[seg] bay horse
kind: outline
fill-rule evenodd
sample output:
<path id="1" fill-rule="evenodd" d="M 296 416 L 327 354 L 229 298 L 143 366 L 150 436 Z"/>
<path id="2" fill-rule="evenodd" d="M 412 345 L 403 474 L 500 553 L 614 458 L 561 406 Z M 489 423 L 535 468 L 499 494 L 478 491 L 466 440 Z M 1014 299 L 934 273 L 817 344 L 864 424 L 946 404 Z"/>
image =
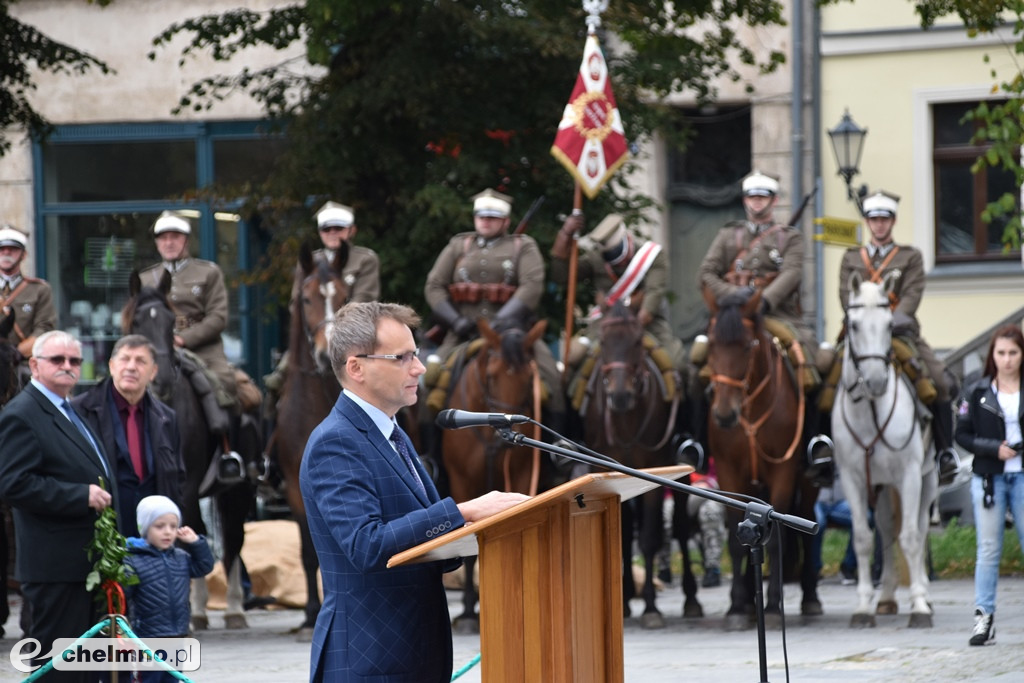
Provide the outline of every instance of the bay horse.
<path id="1" fill-rule="evenodd" d="M 13 330 L 15 321 L 15 314 L 12 308 L 0 321 L 0 410 L 23 388 L 19 371 L 21 363 L 21 355 L 14 343 L 8 341 Z M 7 520 L 10 516 L 9 506 L 3 502 L 0 506 L 0 587 L 3 603 L 0 607 L 0 637 L 2 637 L 6 621 L 9 616 L 8 591 L 9 568 L 13 568 L 13 561 L 16 550 L 14 544 L 14 535 L 7 533 Z M 23 607 L 21 621 L 22 632 L 27 632 L 29 613 Z"/>
<path id="2" fill-rule="evenodd" d="M 789 369 L 784 348 L 766 329 L 760 311 L 761 291 L 732 295 L 718 302 L 710 290 L 704 287 L 704 298 L 711 314 L 708 336 L 708 360 L 713 394 L 708 418 L 708 442 L 711 457 L 715 458 L 721 490 L 763 499 L 779 513 L 792 513 L 812 520 L 816 491 L 802 475 L 801 458 L 805 397 L 799 382 L 800 368 Z M 742 630 L 753 626 L 754 574 L 749 555 L 736 533 L 742 514 L 729 507 L 729 549 L 733 570 L 729 607 L 725 622 L 726 630 Z M 822 614 L 817 592 L 817 578 L 811 557 L 811 534 L 801 534 L 803 557 L 800 574 L 802 593 L 801 613 L 808 617 Z M 771 570 L 765 607 L 767 615 L 780 615 L 784 563 L 777 543 L 767 544 Z M 786 533 L 783 526 L 776 524 L 773 533 Z"/>
<path id="3" fill-rule="evenodd" d="M 446 407 L 477 412 L 517 413 L 540 419 L 540 380 L 534 356 L 534 345 L 544 333 L 546 321 L 539 321 L 528 331 L 513 327 L 499 333 L 492 328 L 486 319 L 478 320 L 479 346 L 463 367 L 448 398 Z M 442 463 L 447 473 L 450 496 L 457 502 L 465 502 L 495 489 L 535 495 L 542 485 L 540 453 L 525 447 L 508 445 L 494 430 L 461 429 L 444 431 L 441 437 Z M 478 595 L 473 579 L 476 556 L 464 559 L 465 576 L 462 614 L 453 620 L 453 625 L 459 633 L 479 633 L 479 617 L 476 611 Z"/>
<path id="4" fill-rule="evenodd" d="M 681 378 L 676 378 L 676 389 L 671 401 L 666 400 L 662 374 L 645 347 L 643 326 L 630 308 L 618 302 L 599 319 L 600 333 L 595 369 L 589 378 L 584 400 L 580 408 L 585 440 L 589 447 L 633 469 L 675 465 L 672 437 L 683 389 Z M 663 628 L 666 623 L 655 602 L 655 556 L 664 544 L 664 491 L 660 487 L 622 505 L 623 578 L 624 616 L 630 616 L 629 601 L 637 595 L 632 568 L 634 528 L 639 521 L 639 543 L 646 569 L 641 595 L 646 605 L 640 619 L 642 628 Z M 685 516 L 687 494 L 673 492 L 675 509 L 683 514 L 674 516 L 673 528 L 683 553 L 684 617 L 699 617 L 704 613 L 696 597 L 696 584 L 688 556 L 688 523 Z"/>
<path id="5" fill-rule="evenodd" d="M 150 387 L 155 395 L 174 409 L 177 417 L 186 476 L 182 502 L 183 524 L 192 527 L 197 533 L 206 534 L 207 528 L 200 510 L 200 487 L 223 438 L 211 429 L 199 395 L 183 367 L 185 361 L 173 343 L 176 314 L 167 296 L 171 286 L 171 273 L 164 273 L 157 287 L 143 286 L 137 271 L 132 273 L 129 283 L 129 298 L 122 311 L 122 327 L 125 334 L 141 334 L 151 341 L 156 351 L 157 375 Z M 247 480 L 221 490 L 214 497 L 222 541 L 222 561 L 227 579 L 225 626 L 230 629 L 246 628 L 240 563 L 235 561 L 239 556 L 244 540 L 244 523 L 253 500 L 254 489 Z M 208 594 L 205 578 L 191 581 L 192 627 L 198 630 L 208 628 L 209 624 L 206 608 Z M 253 430 L 240 430 L 234 446 L 247 462 L 252 462 L 261 449 Z"/>
<path id="6" fill-rule="evenodd" d="M 916 392 L 905 375 L 896 371 L 892 356 L 892 316 L 889 296 L 895 280 L 887 275 L 880 284 L 866 281 L 856 271 L 850 278 L 850 297 L 847 313 L 846 350 L 831 420 L 836 462 L 852 516 L 854 541 L 858 564 L 858 603 L 851 618 L 851 627 L 876 626 L 871 607 L 874 591 L 869 570 L 874 536 L 868 524 L 868 507 L 876 498 L 874 517 L 881 539 L 884 558 L 877 614 L 896 614 L 898 610 L 894 595 L 899 580 L 893 549 L 896 533 L 908 568 L 911 599 L 910 628 L 932 627 L 932 611 L 928 599 L 928 574 L 926 566 L 926 547 L 930 506 L 936 499 L 938 487 L 937 473 L 928 437 L 923 432 L 918 414 Z"/>
<path id="7" fill-rule="evenodd" d="M 299 259 L 295 269 L 288 344 L 289 361 L 277 409 L 277 421 L 269 442 L 268 451 L 278 464 L 285 487 L 286 497 L 293 515 L 300 528 L 302 562 L 306 580 L 307 596 L 304 620 L 299 629 L 299 639 L 309 641 L 321 606 L 317 579 L 318 559 L 309 532 L 305 510 L 299 486 L 299 470 L 304 448 L 311 432 L 327 416 L 337 400 L 341 387 L 332 369 L 328 352 L 329 330 L 336 312 L 347 301 L 348 289 L 342 274 L 347 258 L 347 245 L 343 240 L 331 263 L 315 257 L 309 246 L 304 244 L 300 249 Z"/>

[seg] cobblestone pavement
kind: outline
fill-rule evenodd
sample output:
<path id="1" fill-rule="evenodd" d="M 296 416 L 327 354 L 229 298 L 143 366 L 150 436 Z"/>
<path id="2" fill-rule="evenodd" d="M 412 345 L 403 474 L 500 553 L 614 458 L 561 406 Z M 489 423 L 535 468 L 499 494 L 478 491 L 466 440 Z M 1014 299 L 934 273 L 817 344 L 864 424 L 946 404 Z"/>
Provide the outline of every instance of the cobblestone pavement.
<path id="1" fill-rule="evenodd" d="M 780 630 L 769 631 L 766 640 L 769 681 L 786 682 L 785 657 L 788 653 L 789 681 L 921 682 L 950 681 L 1010 682 L 1024 679 L 1024 578 L 1001 578 L 996 613 L 997 642 L 991 647 L 971 647 L 967 644 L 972 626 L 973 583 L 969 580 L 935 581 L 930 594 L 935 611 L 934 629 L 914 630 L 907 628 L 907 615 L 879 617 L 877 628 L 852 630 L 847 626 L 855 601 L 855 589 L 834 577 L 824 580 L 819 590 L 827 614 L 806 620 L 799 616 L 799 587 L 787 586 L 786 597 L 788 612 L 785 648 Z M 642 631 L 634 617 L 626 621 L 624 639 L 625 681 L 644 683 L 759 681 L 759 667 L 756 631 L 724 633 L 722 627 L 729 589 L 724 585 L 700 593 L 706 617 L 683 621 L 678 588 L 663 590 L 658 599 L 669 625 L 661 631 Z M 202 647 L 202 667 L 192 676 L 197 683 L 258 683 L 308 681 L 308 644 L 298 643 L 289 632 L 303 618 L 298 610 L 256 610 L 248 612 L 249 630 L 224 631 L 222 613 L 212 612 L 212 629 L 198 634 Z M 454 648 L 456 669 L 471 660 L 479 651 L 478 637 L 456 636 Z M 0 644 L 6 654 L 17 639 L 17 614 L 7 621 L 8 636 Z M 0 663 L 0 681 L 21 681 L 5 655 Z M 480 667 L 474 667 L 458 679 L 461 683 L 480 682 Z M 909 601 L 905 587 L 897 595 L 903 610 Z M 449 593 L 451 607 L 458 611 L 458 594 Z"/>

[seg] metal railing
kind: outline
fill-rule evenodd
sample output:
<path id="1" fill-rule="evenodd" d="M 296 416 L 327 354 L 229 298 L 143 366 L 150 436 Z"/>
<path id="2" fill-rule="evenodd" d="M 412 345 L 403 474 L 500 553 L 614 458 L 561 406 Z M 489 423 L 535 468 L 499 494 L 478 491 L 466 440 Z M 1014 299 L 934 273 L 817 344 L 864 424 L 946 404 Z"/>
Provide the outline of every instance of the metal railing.
<path id="1" fill-rule="evenodd" d="M 941 358 L 949 371 L 957 377 L 958 383 L 962 384 L 965 377 L 976 371 L 982 371 L 989 342 L 994 330 L 1004 325 L 1015 323 L 1019 325 L 1024 321 L 1024 306 L 1015 311 L 994 324 L 958 348 Z"/>

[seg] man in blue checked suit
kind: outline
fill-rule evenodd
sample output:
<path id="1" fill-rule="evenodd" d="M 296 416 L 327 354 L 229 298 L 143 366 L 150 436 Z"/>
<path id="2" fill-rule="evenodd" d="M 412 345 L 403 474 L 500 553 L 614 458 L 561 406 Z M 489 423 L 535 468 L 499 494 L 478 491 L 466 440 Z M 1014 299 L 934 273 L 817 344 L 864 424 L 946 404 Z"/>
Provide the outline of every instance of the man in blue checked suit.
<path id="1" fill-rule="evenodd" d="M 310 531 L 321 565 L 325 599 L 314 629 L 309 680 L 341 683 L 350 681 L 399 683 L 448 682 L 452 672 L 452 640 L 442 573 L 458 566 L 452 562 L 436 562 L 386 569 L 389 557 L 453 529 L 487 517 L 528 499 L 523 494 L 494 492 L 458 505 L 450 498 L 441 499 L 405 435 L 393 418 L 401 407 L 416 403 L 419 380 L 425 369 L 418 358 L 412 331 L 421 321 L 411 309 L 397 304 L 369 302 L 348 304 L 340 310 L 329 334 L 331 364 L 343 390 L 329 416 L 311 433 L 302 460 L 300 480 Z"/>

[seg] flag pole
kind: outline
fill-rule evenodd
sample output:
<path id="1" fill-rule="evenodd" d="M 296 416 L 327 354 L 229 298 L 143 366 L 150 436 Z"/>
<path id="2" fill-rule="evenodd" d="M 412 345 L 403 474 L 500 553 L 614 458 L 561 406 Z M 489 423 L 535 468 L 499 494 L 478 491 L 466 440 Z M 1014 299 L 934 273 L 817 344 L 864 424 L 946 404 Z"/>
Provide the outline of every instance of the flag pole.
<path id="1" fill-rule="evenodd" d="M 569 370 L 569 355 L 574 328 L 574 315 L 577 279 L 578 249 L 578 234 L 574 234 L 570 245 L 565 322 L 565 334 L 562 357 L 563 363 L 563 372 L 562 377 L 563 385 L 567 385 Z M 573 215 L 582 215 L 582 189 L 580 184 L 577 180 L 574 185 Z"/>

